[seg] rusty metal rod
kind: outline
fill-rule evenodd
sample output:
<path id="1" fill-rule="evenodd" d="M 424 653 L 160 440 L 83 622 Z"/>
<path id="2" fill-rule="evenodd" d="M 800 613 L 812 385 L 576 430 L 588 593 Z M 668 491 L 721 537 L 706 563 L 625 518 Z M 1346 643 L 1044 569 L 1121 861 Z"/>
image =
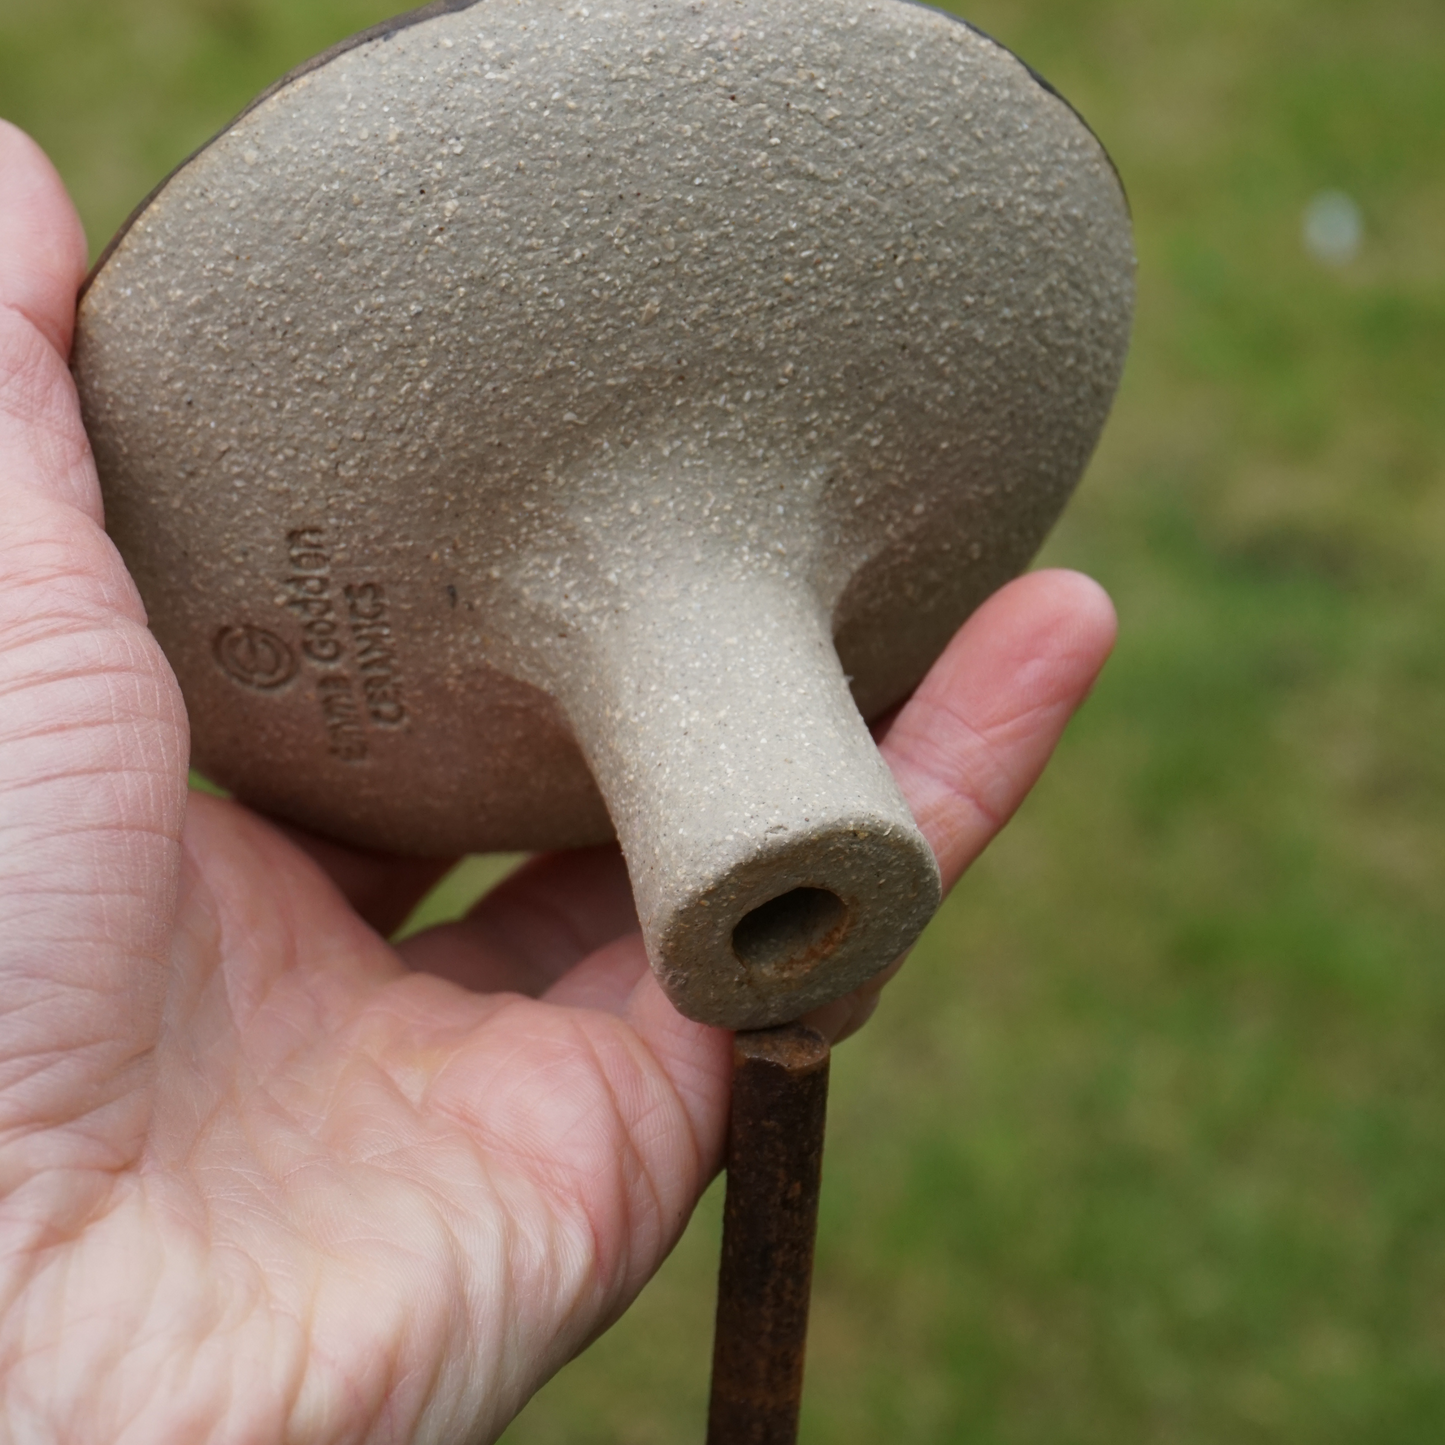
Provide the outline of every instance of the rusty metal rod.
<path id="1" fill-rule="evenodd" d="M 819 1034 L 799 1024 L 739 1034 L 735 1038 L 731 1113 L 726 1158 L 727 1182 L 707 1441 L 709 1445 L 795 1445 L 799 1419 L 828 1086 L 829 1046 Z"/>

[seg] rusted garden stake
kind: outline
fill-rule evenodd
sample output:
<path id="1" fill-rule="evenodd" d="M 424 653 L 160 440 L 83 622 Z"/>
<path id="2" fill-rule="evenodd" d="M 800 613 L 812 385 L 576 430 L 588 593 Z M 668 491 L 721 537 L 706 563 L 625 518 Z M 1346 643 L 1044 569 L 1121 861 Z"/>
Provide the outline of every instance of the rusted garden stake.
<path id="1" fill-rule="evenodd" d="M 828 1087 L 829 1045 L 819 1034 L 799 1024 L 736 1034 L 731 1116 L 727 1148 L 727 1185 L 707 1445 L 795 1445 L 800 1407 Z"/>

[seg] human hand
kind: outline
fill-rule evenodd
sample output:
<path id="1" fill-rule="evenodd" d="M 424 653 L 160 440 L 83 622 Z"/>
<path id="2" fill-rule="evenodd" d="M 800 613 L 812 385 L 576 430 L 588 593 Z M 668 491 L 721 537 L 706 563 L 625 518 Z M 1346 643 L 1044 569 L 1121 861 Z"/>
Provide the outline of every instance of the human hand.
<path id="1" fill-rule="evenodd" d="M 121 562 L 104 534 L 94 470 L 65 363 L 85 243 L 57 177 L 31 142 L 0 122 L 0 990 L 0 1402 L 13 1439 L 88 1444 L 491 1440 L 542 1381 L 623 1310 L 671 1248 L 719 1161 L 728 1100 L 728 1036 L 677 1016 L 648 971 L 616 849 L 535 859 L 461 921 L 392 947 L 384 938 L 444 866 L 379 860 L 290 834 L 236 805 L 186 791 L 187 729 L 181 698 Z M 883 737 L 882 747 L 951 885 L 1018 806 L 1107 655 L 1115 627 L 1109 602 L 1091 581 L 1055 571 L 1009 585 L 970 620 Z M 813 1019 L 836 1038 L 867 1017 L 877 985 Z"/>

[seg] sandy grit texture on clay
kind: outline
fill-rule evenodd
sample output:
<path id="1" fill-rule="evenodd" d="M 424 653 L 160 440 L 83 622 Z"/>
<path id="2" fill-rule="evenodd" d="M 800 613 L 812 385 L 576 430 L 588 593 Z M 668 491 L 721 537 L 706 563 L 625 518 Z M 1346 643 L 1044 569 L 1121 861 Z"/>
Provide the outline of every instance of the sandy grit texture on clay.
<path id="1" fill-rule="evenodd" d="M 364 37 L 280 85 L 165 184 L 117 242 L 83 297 L 75 369 L 105 491 L 108 524 L 136 578 L 191 710 L 196 765 L 256 806 L 360 846 L 429 855 L 622 841 L 651 958 L 677 1006 L 697 1019 L 741 1028 L 780 1022 L 857 986 L 909 945 L 939 902 L 938 872 L 864 726 L 907 695 L 964 617 L 1029 561 L 1081 473 L 1104 422 L 1127 346 L 1134 268 L 1126 204 L 1105 153 L 1077 116 L 1008 52 L 955 20 L 917 5 L 826 0 L 487 4 L 444 6 Z"/>

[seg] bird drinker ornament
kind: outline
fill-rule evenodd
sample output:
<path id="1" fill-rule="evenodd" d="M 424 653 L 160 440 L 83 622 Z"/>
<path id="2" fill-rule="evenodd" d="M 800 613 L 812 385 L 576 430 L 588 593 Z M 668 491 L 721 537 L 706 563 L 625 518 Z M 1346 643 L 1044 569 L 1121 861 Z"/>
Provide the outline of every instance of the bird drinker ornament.
<path id="1" fill-rule="evenodd" d="M 620 838 L 652 966 L 680 1011 L 710 1024 L 749 1029 L 785 1022 L 860 985 L 909 947 L 939 902 L 939 874 L 866 727 L 907 695 L 965 616 L 1030 560 L 1088 461 L 1112 399 L 1130 331 L 1133 261 L 1126 202 L 1104 150 L 1070 107 L 1002 47 L 949 16 L 898 0 L 593 0 L 449 0 L 356 37 L 281 82 L 161 186 L 111 246 L 83 295 L 74 365 L 113 533 L 184 690 L 198 768 L 258 808 L 349 844 L 421 855 L 562 848 Z"/>
<path id="2" fill-rule="evenodd" d="M 158 189 L 106 251 L 81 300 L 74 366 L 112 530 L 187 699 L 197 766 L 258 808 L 353 845 L 426 855 L 622 842 L 650 962 L 681 1012 L 738 1033 L 708 1445 L 788 1445 L 796 1438 L 827 1087 L 827 1042 L 792 1020 L 866 982 L 910 945 L 939 902 L 939 873 L 866 727 L 907 695 L 968 613 L 1030 560 L 1091 456 L 1124 363 L 1134 267 L 1126 202 L 1105 152 L 1070 107 L 1007 51 L 959 21 L 902 0 L 610 0 L 445 0 L 350 40 L 280 82 Z"/>

